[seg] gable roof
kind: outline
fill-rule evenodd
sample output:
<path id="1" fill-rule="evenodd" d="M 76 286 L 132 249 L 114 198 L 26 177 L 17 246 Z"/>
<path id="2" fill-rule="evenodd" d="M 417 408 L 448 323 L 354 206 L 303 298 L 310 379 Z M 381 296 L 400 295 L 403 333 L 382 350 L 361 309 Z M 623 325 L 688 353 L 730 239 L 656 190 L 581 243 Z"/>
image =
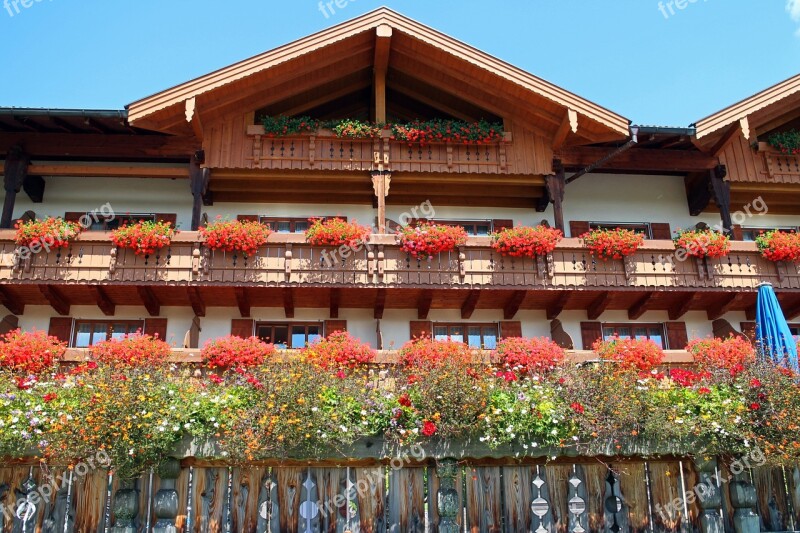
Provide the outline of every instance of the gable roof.
<path id="1" fill-rule="evenodd" d="M 381 26 L 389 26 L 395 33 L 392 44 L 400 40 L 409 49 L 418 46 L 423 53 L 408 54 L 415 59 L 429 63 L 434 74 L 443 61 L 455 61 L 462 75 L 478 84 L 484 83 L 494 91 L 499 89 L 500 94 L 533 112 L 540 110 L 548 122 L 548 131 L 560 129 L 558 124 L 569 119 L 574 131 L 582 127 L 594 138 L 605 140 L 627 137 L 629 121 L 624 117 L 444 34 L 386 8 L 382 7 L 365 15 L 150 96 L 134 102 L 128 106 L 130 124 L 146 127 L 174 129 L 186 111 L 187 101 L 195 99 L 199 109 L 203 110 L 202 99 L 212 100 L 211 94 L 219 92 L 213 101 L 238 98 L 233 87 L 244 87 L 273 80 L 267 74 L 289 63 L 313 62 L 314 56 L 321 57 L 323 50 L 332 51 L 337 45 L 345 49 L 344 42 L 370 39 L 374 42 L 375 31 Z"/>
<path id="2" fill-rule="evenodd" d="M 723 129 L 740 121 L 747 119 L 751 127 L 757 128 L 771 120 L 783 112 L 800 103 L 800 73 L 767 89 L 700 120 L 696 122 L 697 138 L 701 139 L 716 133 L 720 133 Z"/>

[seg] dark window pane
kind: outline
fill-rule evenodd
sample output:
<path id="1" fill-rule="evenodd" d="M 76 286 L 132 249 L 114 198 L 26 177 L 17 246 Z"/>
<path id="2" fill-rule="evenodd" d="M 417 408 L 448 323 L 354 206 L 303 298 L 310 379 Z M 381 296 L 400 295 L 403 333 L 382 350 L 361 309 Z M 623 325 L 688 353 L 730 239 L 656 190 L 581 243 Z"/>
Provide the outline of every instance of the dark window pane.
<path id="1" fill-rule="evenodd" d="M 477 228 L 476 229 L 475 234 L 479 236 L 486 236 L 490 234 L 490 228 L 488 224 L 480 224 L 475 227 Z"/>
<path id="2" fill-rule="evenodd" d="M 91 346 L 92 328 L 92 324 L 80 324 L 77 329 L 74 343 L 75 347 L 80 348 L 85 348 Z"/>
<path id="3" fill-rule="evenodd" d="M 296 222 L 295 225 L 295 232 L 298 233 L 303 233 L 307 231 L 310 224 L 306 221 L 302 221 L 300 222 Z"/>
<path id="4" fill-rule="evenodd" d="M 483 349 L 495 349 L 497 345 L 497 327 L 485 327 L 483 333 Z"/>
<path id="5" fill-rule="evenodd" d="M 291 232 L 291 226 L 289 221 L 279 221 L 273 224 L 275 229 L 278 233 L 287 233 Z"/>

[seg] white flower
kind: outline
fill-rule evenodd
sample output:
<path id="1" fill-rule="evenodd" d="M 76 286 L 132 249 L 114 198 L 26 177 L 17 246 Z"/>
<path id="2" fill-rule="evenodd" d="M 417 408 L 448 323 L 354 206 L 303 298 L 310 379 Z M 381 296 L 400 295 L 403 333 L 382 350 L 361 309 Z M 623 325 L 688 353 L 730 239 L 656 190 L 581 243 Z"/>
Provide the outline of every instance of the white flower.
<path id="1" fill-rule="evenodd" d="M 171 429 L 176 432 L 180 431 L 180 426 L 176 425 Z"/>
<path id="2" fill-rule="evenodd" d="M 136 453 L 135 452 L 133 448 L 132 447 L 129 451 L 129 455 L 132 456 Z"/>

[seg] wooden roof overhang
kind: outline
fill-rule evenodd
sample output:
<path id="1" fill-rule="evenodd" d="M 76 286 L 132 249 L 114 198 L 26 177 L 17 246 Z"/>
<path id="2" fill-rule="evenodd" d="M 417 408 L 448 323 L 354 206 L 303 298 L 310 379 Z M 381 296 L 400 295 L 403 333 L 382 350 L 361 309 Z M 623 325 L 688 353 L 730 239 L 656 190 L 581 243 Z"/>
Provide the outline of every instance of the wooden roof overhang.
<path id="1" fill-rule="evenodd" d="M 283 113 L 300 113 L 315 106 L 370 87 L 375 69 L 386 68 L 387 89 L 407 95 L 455 116 L 471 117 L 480 109 L 498 116 L 522 121 L 526 127 L 560 143 L 569 135 L 571 143 L 603 142 L 627 137 L 629 121 L 623 117 L 465 44 L 386 8 L 381 8 L 363 16 L 130 104 L 128 108 L 130 122 L 135 126 L 159 131 L 188 134 L 202 132 L 202 124 L 232 112 L 247 112 L 282 103 Z M 431 98 L 431 94 L 446 94 L 448 98 Z"/>

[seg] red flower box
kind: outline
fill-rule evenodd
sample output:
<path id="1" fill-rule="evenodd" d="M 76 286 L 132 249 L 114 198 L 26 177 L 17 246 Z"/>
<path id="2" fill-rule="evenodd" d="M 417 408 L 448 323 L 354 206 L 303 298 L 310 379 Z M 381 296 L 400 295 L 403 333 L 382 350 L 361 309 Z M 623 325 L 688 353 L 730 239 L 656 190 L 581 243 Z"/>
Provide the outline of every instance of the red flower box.
<path id="1" fill-rule="evenodd" d="M 312 219 L 312 224 L 306 233 L 306 239 L 309 244 L 316 246 L 336 247 L 345 246 L 353 248 L 363 244 L 368 238 L 371 233 L 371 228 L 361 225 L 354 221 L 348 222 L 340 217 L 325 219 Z"/>
<path id="2" fill-rule="evenodd" d="M 787 232 L 776 230 L 760 234 L 756 239 L 756 243 L 763 257 L 771 261 L 777 262 L 781 261 L 794 262 L 800 261 L 800 234 L 793 232 Z"/>
<path id="3" fill-rule="evenodd" d="M 467 234 L 464 228 L 460 226 L 452 226 L 423 223 L 414 227 L 406 226 L 399 235 L 401 250 L 418 259 L 427 259 L 437 254 L 449 252 L 466 243 Z"/>
<path id="4" fill-rule="evenodd" d="M 264 245 L 272 232 L 268 226 L 256 221 L 244 221 L 234 220 L 224 221 L 219 219 L 207 226 L 199 229 L 200 234 L 205 240 L 205 245 L 212 250 L 223 250 L 227 252 L 240 252 L 247 256 L 255 255 L 260 247 Z"/>
<path id="5" fill-rule="evenodd" d="M 92 358 L 107 365 L 125 367 L 153 367 L 163 364 L 170 357 L 172 349 L 170 345 L 156 336 L 138 334 L 127 335 L 119 339 L 112 339 L 100 342 L 90 347 L 89 352 Z"/>
<path id="6" fill-rule="evenodd" d="M 562 364 L 565 359 L 565 351 L 549 338 L 508 338 L 500 341 L 492 356 L 498 359 L 506 368 L 520 371 L 524 373 L 538 374 L 550 372 Z"/>
<path id="7" fill-rule="evenodd" d="M 7 369 L 13 372 L 25 375 L 36 375 L 51 369 L 56 361 L 60 359 L 66 350 L 66 344 L 53 337 L 49 336 L 43 331 L 22 332 L 19 328 L 2 336 L 2 342 L 0 342 L 0 368 Z"/>
<path id="8" fill-rule="evenodd" d="M 593 349 L 602 359 L 617 362 L 623 370 L 637 370 L 643 372 L 649 372 L 662 363 L 664 358 L 664 353 L 661 347 L 649 339 L 629 339 L 614 338 L 607 340 L 599 340 L 593 345 Z"/>
<path id="9" fill-rule="evenodd" d="M 644 243 L 644 236 L 632 230 L 617 228 L 612 230 L 608 229 L 597 229 L 589 232 L 581 236 L 585 245 L 589 250 L 592 255 L 604 260 L 615 259 L 622 259 L 623 257 L 633 255 Z"/>
<path id="10" fill-rule="evenodd" d="M 16 225 L 16 232 L 15 241 L 18 246 L 36 249 L 41 248 L 47 249 L 52 248 L 67 248 L 71 241 L 81 233 L 82 228 L 78 223 L 65 221 L 61 218 L 49 217 L 45 219 L 25 222 L 18 221 Z"/>
<path id="11" fill-rule="evenodd" d="M 118 229 L 112 232 L 111 239 L 115 246 L 130 249 L 134 251 L 136 255 L 142 255 L 146 256 L 151 255 L 162 248 L 169 246 L 176 232 L 172 227 L 170 222 L 163 222 L 141 221 L 132 225 L 125 225 Z"/>
<path id="12" fill-rule="evenodd" d="M 368 345 L 353 337 L 349 333 L 342 331 L 336 331 L 325 338 L 309 345 L 302 351 L 305 359 L 325 369 L 333 368 L 337 369 L 346 368 L 352 369 L 362 364 L 372 363 L 376 357 L 376 352 Z"/>
<path id="13" fill-rule="evenodd" d="M 247 368 L 259 366 L 273 357 L 276 351 L 274 345 L 265 343 L 255 336 L 245 339 L 235 336 L 228 336 L 207 342 L 201 352 L 203 362 L 210 368 Z"/>
<path id="14" fill-rule="evenodd" d="M 553 251 L 564 236 L 561 230 L 540 225 L 532 228 L 523 226 L 505 229 L 492 235 L 493 239 L 492 248 L 502 255 L 513 257 L 525 257 L 534 258 L 538 256 L 545 256 Z"/>
<path id="15" fill-rule="evenodd" d="M 688 351 L 693 354 L 696 365 L 703 370 L 730 370 L 747 365 L 755 361 L 756 355 L 753 345 L 745 339 L 738 337 L 732 337 L 725 340 L 714 338 L 692 340 L 687 347 Z"/>
<path id="16" fill-rule="evenodd" d="M 676 248 L 685 250 L 686 254 L 691 257 L 704 258 L 717 258 L 727 256 L 730 252 L 731 245 L 729 237 L 723 233 L 709 229 L 707 230 L 693 230 L 679 231 L 677 236 L 674 240 Z"/>
<path id="17" fill-rule="evenodd" d="M 464 343 L 452 341 L 434 340 L 427 336 L 407 342 L 401 349 L 399 353 L 399 362 L 408 368 L 416 370 L 423 370 L 439 367 L 445 364 L 468 365 L 472 362 L 472 353 L 469 347 Z"/>

